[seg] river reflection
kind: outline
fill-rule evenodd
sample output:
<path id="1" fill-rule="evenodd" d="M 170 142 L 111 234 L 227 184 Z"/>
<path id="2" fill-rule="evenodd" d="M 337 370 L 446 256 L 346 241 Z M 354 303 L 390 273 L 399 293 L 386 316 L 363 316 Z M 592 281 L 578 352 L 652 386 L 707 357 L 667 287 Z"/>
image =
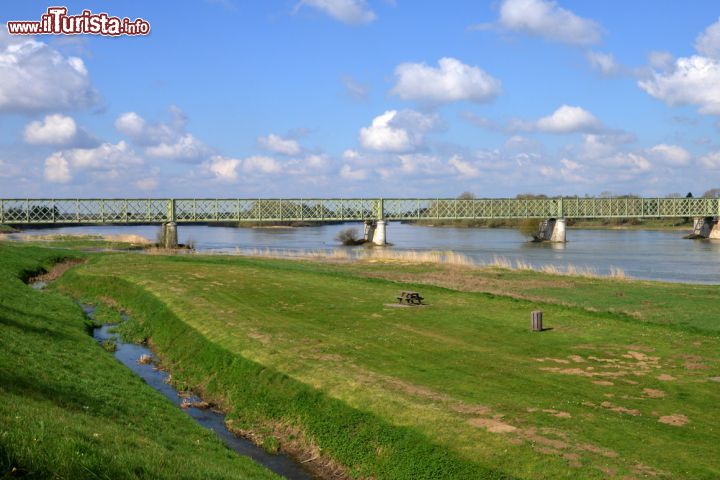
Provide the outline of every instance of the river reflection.
<path id="1" fill-rule="evenodd" d="M 699 283 L 720 283 L 720 241 L 688 240 L 682 238 L 688 231 L 616 230 L 567 230 L 567 244 L 530 244 L 518 231 L 511 229 L 434 228 L 393 222 L 388 225 L 388 241 L 393 243 L 392 249 L 428 251 L 433 250 L 454 251 L 468 256 L 479 262 L 491 262 L 496 258 L 502 258 L 514 263 L 519 261 L 537 266 L 552 265 L 562 268 L 572 266 L 591 269 L 601 274 L 608 274 L 614 266 L 634 278 Z M 304 228 L 239 228 L 178 225 L 179 241 L 185 243 L 192 240 L 198 250 L 205 250 L 233 252 L 238 249 L 305 250 L 331 250 L 340 246 L 335 237 L 343 228 L 356 227 L 360 233 L 363 225 L 358 223 Z M 159 226 L 88 226 L 25 230 L 26 234 L 71 233 L 98 234 L 136 234 L 155 240 Z"/>

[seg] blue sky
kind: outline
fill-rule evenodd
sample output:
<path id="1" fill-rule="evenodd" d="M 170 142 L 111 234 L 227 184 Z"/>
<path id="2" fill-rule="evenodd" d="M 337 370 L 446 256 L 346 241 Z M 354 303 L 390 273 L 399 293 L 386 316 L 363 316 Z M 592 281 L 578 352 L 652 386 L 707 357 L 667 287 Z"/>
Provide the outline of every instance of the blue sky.
<path id="1" fill-rule="evenodd" d="M 524 192 L 555 194 L 639 193 L 650 196 L 703 191 L 720 185 L 720 5 L 715 1 L 659 1 L 607 2 L 530 0 L 470 1 L 346 0 L 208 1 L 161 2 L 68 2 L 69 14 L 79 14 L 83 9 L 148 20 L 153 28 L 150 36 L 12 36 L 0 32 L 0 196 L 240 196 L 454 196 L 467 189 L 481 196 L 512 196 Z M 38 20 L 49 5 L 33 1 L 4 2 L 0 20 Z"/>

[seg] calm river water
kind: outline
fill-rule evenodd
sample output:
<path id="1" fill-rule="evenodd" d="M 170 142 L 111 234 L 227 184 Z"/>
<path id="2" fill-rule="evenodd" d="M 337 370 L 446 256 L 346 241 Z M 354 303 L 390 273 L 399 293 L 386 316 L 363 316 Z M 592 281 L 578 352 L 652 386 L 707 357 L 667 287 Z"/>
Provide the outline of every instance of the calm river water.
<path id="1" fill-rule="evenodd" d="M 628 275 L 634 278 L 683 282 L 720 284 L 720 241 L 688 240 L 681 238 L 690 231 L 598 230 L 569 229 L 567 235 L 568 244 L 531 244 L 517 231 L 510 229 L 477 229 L 424 227 L 394 222 L 389 224 L 387 234 L 392 249 L 428 251 L 433 250 L 452 251 L 464 254 L 479 262 L 492 262 L 497 256 L 513 262 L 521 261 L 535 266 L 552 265 L 562 268 L 569 266 L 589 268 L 601 274 L 607 274 L 612 267 L 621 268 Z M 305 250 L 331 250 L 339 246 L 335 238 L 340 230 L 353 226 L 362 231 L 362 224 L 330 225 L 302 228 L 239 228 L 196 226 L 185 226 L 178 225 L 179 242 L 184 243 L 193 240 L 198 250 L 234 252 L 238 249 Z M 156 238 L 159 226 L 82 226 L 49 229 L 25 230 L 26 234 L 72 233 L 81 234 L 138 234 L 152 240 Z"/>

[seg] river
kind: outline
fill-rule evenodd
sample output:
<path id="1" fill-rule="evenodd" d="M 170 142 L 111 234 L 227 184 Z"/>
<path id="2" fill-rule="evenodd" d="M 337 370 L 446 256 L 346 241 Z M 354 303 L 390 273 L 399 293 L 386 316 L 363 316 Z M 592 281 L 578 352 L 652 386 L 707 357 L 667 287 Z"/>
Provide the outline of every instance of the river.
<path id="1" fill-rule="evenodd" d="M 720 284 L 720 241 L 682 239 L 690 231 L 614 230 L 568 229 L 566 244 L 544 244 L 530 243 L 518 231 L 511 229 L 476 229 L 420 226 L 393 222 L 388 225 L 387 235 L 392 249 L 428 251 L 434 250 L 453 251 L 467 256 L 480 263 L 489 263 L 498 257 L 514 263 L 521 262 L 539 267 L 549 265 L 565 268 L 572 266 L 591 270 L 603 275 L 609 273 L 613 267 L 621 269 L 631 278 L 693 283 Z M 355 226 L 361 233 L 362 224 L 352 224 L 297 228 L 238 228 L 191 225 L 178 225 L 178 234 L 180 243 L 193 242 L 199 251 L 233 252 L 253 249 L 303 251 L 331 250 L 340 247 L 335 238 L 340 230 Z M 117 226 L 84 226 L 23 230 L 24 234 L 136 234 L 152 240 L 156 238 L 159 227 L 143 225 Z"/>

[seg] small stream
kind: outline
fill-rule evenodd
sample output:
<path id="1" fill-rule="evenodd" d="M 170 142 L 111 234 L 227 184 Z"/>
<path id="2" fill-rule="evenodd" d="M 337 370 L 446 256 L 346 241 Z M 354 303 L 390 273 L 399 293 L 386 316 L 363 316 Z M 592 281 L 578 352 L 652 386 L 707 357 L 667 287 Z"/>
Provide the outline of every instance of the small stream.
<path id="1" fill-rule="evenodd" d="M 111 339 L 117 345 L 114 354 L 115 358 L 141 378 L 151 387 L 162 394 L 177 407 L 181 409 L 199 424 L 212 431 L 231 449 L 240 455 L 248 457 L 275 473 L 290 480 L 313 480 L 317 478 L 301 464 L 284 454 L 271 454 L 254 444 L 250 440 L 239 437 L 225 427 L 225 414 L 209 409 L 202 409 L 191 406 L 186 408 L 181 407 L 183 400 L 192 403 L 202 401 L 198 396 L 182 396 L 168 383 L 170 374 L 157 368 L 155 364 L 155 358 L 151 350 L 145 346 L 141 345 L 123 342 L 118 333 L 111 332 L 112 328 L 118 324 L 106 324 L 93 330 L 93 336 L 100 344 Z M 80 304 L 87 316 L 92 319 L 96 308 L 90 305 Z M 31 287 L 38 290 L 45 289 L 47 281 L 38 280 L 30 283 Z M 153 360 L 149 363 L 141 364 L 137 359 L 146 354 Z M 122 318 L 127 321 L 127 316 L 123 313 Z"/>

